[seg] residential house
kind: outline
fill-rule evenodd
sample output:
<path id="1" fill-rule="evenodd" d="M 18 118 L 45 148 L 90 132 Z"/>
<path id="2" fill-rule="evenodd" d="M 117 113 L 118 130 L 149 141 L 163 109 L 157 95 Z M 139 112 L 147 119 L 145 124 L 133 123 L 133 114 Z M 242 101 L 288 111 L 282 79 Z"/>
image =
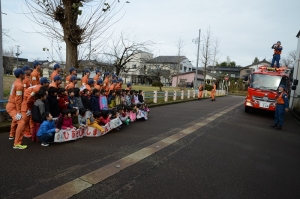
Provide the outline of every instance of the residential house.
<path id="1" fill-rule="evenodd" d="M 119 74 L 119 76 L 123 78 L 124 82 L 126 83 L 130 82 L 136 84 L 151 84 L 152 82 L 152 78 L 148 76 L 147 71 L 147 61 L 152 60 L 153 58 L 153 54 L 151 53 L 146 52 L 142 51 L 140 51 L 129 58 L 132 59 L 125 65 L 126 71 L 125 73 L 124 71 Z"/>
<path id="2" fill-rule="evenodd" d="M 193 87 L 195 86 L 195 82 L 196 71 L 191 71 L 189 72 L 181 73 L 177 75 L 172 75 L 172 87 L 176 87 L 180 85 L 184 84 L 188 87 Z M 202 71 L 198 71 L 197 78 L 197 84 L 199 85 L 204 82 L 204 76 Z M 178 83 L 178 84 L 175 83 L 179 82 Z"/>
<path id="3" fill-rule="evenodd" d="M 267 61 L 264 58 L 263 60 L 255 64 L 253 64 L 243 67 L 240 71 L 240 76 L 242 79 L 245 75 L 246 76 L 250 74 L 257 69 L 258 69 L 258 67 L 266 65 L 266 66 L 270 66 L 271 64 L 271 63 Z"/>
<path id="4" fill-rule="evenodd" d="M 216 77 L 220 76 L 222 74 L 228 76 L 230 78 L 240 78 L 240 70 L 244 67 L 230 67 L 214 66 L 210 66 L 208 67 L 207 68 L 207 72 L 213 74 L 215 74 Z"/>
<path id="5" fill-rule="evenodd" d="M 155 80 L 155 78 L 160 80 L 160 82 L 167 86 L 173 85 L 173 84 L 174 75 L 178 75 L 182 73 L 191 72 L 192 72 L 194 67 L 193 66 L 189 60 L 184 56 L 159 56 L 155 58 L 146 62 L 147 68 L 147 75 L 149 76 L 153 76 Z M 174 85 L 178 85 L 179 82 L 177 82 Z M 178 78 L 176 78 L 176 82 L 177 81 Z"/>
<path id="6" fill-rule="evenodd" d="M 24 58 L 19 58 L 7 56 L 3 56 L 3 62 L 4 74 L 13 74 L 13 72 L 16 68 L 20 68 L 24 66 L 24 65 L 28 65 L 28 59 Z"/>

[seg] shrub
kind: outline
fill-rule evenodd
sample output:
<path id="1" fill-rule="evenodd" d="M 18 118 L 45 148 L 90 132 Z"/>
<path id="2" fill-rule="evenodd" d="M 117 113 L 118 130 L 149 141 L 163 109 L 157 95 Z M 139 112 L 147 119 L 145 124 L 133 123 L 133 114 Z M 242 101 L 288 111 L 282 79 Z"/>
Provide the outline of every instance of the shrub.
<path id="1" fill-rule="evenodd" d="M 205 90 L 210 91 L 212 90 L 213 86 L 208 84 L 205 84 Z"/>
<path id="2" fill-rule="evenodd" d="M 153 87 L 163 87 L 163 84 L 162 83 L 158 81 L 154 81 L 152 84 Z"/>

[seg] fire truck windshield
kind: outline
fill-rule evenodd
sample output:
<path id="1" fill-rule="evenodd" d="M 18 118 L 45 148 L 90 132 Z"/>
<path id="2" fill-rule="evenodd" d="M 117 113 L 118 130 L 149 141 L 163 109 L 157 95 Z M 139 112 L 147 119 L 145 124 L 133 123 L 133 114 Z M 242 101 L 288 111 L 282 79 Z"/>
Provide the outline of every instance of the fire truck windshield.
<path id="1" fill-rule="evenodd" d="M 253 88 L 260 89 L 273 90 L 277 90 L 282 78 L 281 76 L 275 76 L 260 74 L 252 74 L 250 82 L 250 87 Z"/>

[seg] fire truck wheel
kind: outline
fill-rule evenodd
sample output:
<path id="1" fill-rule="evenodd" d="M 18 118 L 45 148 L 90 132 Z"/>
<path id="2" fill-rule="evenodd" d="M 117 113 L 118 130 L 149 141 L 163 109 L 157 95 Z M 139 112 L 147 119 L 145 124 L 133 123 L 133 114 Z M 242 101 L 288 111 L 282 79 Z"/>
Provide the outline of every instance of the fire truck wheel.
<path id="1" fill-rule="evenodd" d="M 245 106 L 245 112 L 248 113 L 251 111 L 251 107 Z"/>

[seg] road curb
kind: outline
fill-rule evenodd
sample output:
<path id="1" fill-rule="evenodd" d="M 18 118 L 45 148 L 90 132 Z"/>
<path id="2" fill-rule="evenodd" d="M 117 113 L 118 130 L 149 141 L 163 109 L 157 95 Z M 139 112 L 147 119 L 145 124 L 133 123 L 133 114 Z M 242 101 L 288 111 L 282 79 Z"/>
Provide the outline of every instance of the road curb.
<path id="1" fill-rule="evenodd" d="M 151 104 L 147 106 L 150 108 L 162 106 L 164 106 L 168 105 L 181 103 L 193 101 L 199 100 L 199 101 L 207 99 L 209 99 L 209 97 L 205 97 L 200 100 L 196 98 L 192 99 L 185 100 L 166 103 L 156 104 Z M 6 121 L 4 122 L 2 123 L 6 123 L 1 125 L 3 126 L 0 126 L 0 133 L 8 133 L 10 131 L 10 127 L 11 123 Z M 223 96 L 218 96 L 218 98 L 221 97 L 225 97 Z"/>

